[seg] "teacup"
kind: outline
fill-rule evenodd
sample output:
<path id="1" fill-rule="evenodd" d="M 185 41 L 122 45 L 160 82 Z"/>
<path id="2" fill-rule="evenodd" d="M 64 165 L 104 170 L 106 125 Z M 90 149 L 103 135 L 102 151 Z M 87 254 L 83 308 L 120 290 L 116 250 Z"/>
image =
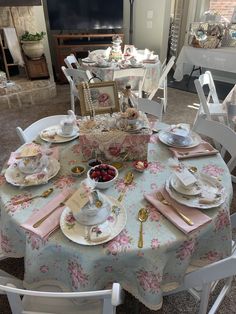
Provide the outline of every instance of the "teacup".
<path id="1" fill-rule="evenodd" d="M 42 154 L 38 154 L 38 155 L 31 157 L 26 157 L 21 159 L 18 164 L 18 167 L 21 172 L 27 174 L 31 174 L 42 171 L 42 169 L 48 166 L 48 156 L 42 156 Z"/>
<path id="2" fill-rule="evenodd" d="M 63 120 L 62 120 L 60 124 L 61 126 L 61 130 L 62 134 L 68 136 L 72 134 L 74 130 L 74 121 L 71 119 L 65 119 Z"/>

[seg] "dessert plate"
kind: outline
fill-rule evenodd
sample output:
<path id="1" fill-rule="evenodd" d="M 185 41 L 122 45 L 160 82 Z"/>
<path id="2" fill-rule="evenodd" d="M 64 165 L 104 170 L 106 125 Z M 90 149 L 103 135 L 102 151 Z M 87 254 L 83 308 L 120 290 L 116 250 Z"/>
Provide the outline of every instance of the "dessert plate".
<path id="1" fill-rule="evenodd" d="M 200 144 L 201 140 L 201 137 L 197 134 L 194 132 L 190 132 L 191 136 L 184 139 L 182 143 L 176 143 L 173 139 L 170 133 L 167 131 L 162 130 L 162 131 L 159 132 L 159 140 L 163 143 L 169 146 L 174 147 L 180 147 L 189 148 L 194 147 Z"/>
<path id="2" fill-rule="evenodd" d="M 14 164 L 8 167 L 5 172 L 5 177 L 7 182 L 15 186 L 25 187 L 30 186 L 45 184 L 51 179 L 56 176 L 58 172 L 60 169 L 60 164 L 57 160 L 53 158 L 49 158 L 48 164 L 45 168 L 45 171 L 43 168 L 38 174 L 36 173 L 29 175 L 27 175 L 21 172 L 16 164 Z"/>
<path id="3" fill-rule="evenodd" d="M 77 130 L 75 134 L 73 136 L 67 137 L 58 135 L 59 130 L 61 130 L 61 128 L 59 125 L 55 125 L 47 128 L 40 132 L 40 134 L 39 134 L 41 139 L 47 142 L 54 143 L 62 143 L 67 142 L 73 140 L 79 136 L 79 130 Z"/>
<path id="4" fill-rule="evenodd" d="M 189 196 L 197 195 L 201 193 L 201 182 L 200 180 L 197 182 L 192 186 L 188 188 L 185 188 L 183 184 L 181 184 L 180 180 L 177 178 L 175 174 L 172 174 L 170 178 L 170 184 L 175 190 L 176 191 L 181 194 L 186 195 L 191 195 Z"/>
<path id="5" fill-rule="evenodd" d="M 101 244 L 109 241 L 116 237 L 123 229 L 126 226 L 127 216 L 125 208 L 121 204 L 121 203 L 110 197 L 112 204 L 114 206 L 112 211 L 105 222 L 107 228 L 110 232 L 103 239 L 102 233 L 106 231 L 102 229 L 103 223 L 99 229 L 99 225 L 91 226 L 86 226 L 79 223 L 75 220 L 71 211 L 67 206 L 62 213 L 60 220 L 60 227 L 64 235 L 72 241 L 79 244 L 84 245 L 93 246 Z M 90 240 L 91 236 L 91 228 L 99 233 L 100 239 L 99 238 L 95 240 Z"/>
<path id="6" fill-rule="evenodd" d="M 201 193 L 197 195 L 185 195 L 178 192 L 173 188 L 170 181 L 171 177 L 166 181 L 165 187 L 170 196 L 179 203 L 187 206 L 196 208 L 205 209 L 217 207 L 224 203 L 226 197 L 226 193 L 223 187 L 215 177 L 212 177 L 206 174 L 201 173 L 199 176 L 199 180 L 201 180 Z"/>

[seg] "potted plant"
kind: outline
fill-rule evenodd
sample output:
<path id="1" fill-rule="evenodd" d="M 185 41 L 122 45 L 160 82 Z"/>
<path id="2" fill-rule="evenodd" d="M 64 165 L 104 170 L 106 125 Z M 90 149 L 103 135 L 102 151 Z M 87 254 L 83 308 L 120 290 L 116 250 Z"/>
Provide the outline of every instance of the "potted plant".
<path id="1" fill-rule="evenodd" d="M 43 32 L 38 33 L 37 31 L 35 34 L 27 32 L 26 30 L 25 32 L 20 38 L 22 44 L 22 48 L 26 56 L 27 56 L 32 59 L 36 59 L 40 58 L 43 54 L 44 48 L 42 41 L 42 40 L 46 34 L 46 33 L 42 31 Z"/>

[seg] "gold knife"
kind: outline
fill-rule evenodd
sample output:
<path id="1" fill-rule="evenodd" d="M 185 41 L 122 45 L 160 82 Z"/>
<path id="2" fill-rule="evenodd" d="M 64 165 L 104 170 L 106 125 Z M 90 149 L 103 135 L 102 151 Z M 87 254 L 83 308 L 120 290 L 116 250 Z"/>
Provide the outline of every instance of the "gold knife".
<path id="1" fill-rule="evenodd" d="M 164 198 L 163 194 L 162 194 L 159 190 L 156 194 L 157 199 L 164 204 L 170 206 L 184 221 L 189 225 L 193 226 L 194 224 L 192 220 L 183 214 L 180 210 L 173 206 Z"/>

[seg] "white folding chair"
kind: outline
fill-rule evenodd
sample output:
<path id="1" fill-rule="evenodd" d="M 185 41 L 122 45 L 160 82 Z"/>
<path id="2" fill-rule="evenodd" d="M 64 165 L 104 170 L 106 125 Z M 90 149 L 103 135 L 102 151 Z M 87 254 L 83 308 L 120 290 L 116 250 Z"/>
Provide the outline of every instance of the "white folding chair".
<path id="1" fill-rule="evenodd" d="M 216 90 L 214 82 L 212 75 L 210 71 L 206 71 L 205 73 L 200 75 L 198 79 L 194 80 L 194 82 L 200 102 L 198 111 L 193 126 L 197 121 L 199 116 L 203 114 L 206 114 L 208 120 L 217 120 L 228 125 L 228 121 L 227 112 L 226 108 L 220 103 Z M 205 96 L 204 88 L 208 90 L 205 91 L 207 92 L 207 96 Z"/>
<path id="2" fill-rule="evenodd" d="M 199 302 L 200 300 L 199 314 L 206 314 L 204 313 L 212 314 L 216 313 L 216 312 L 224 298 L 231 288 L 231 284 L 233 277 L 236 273 L 236 255 L 235 244 L 236 243 L 232 242 L 232 254 L 228 257 L 203 267 L 198 268 L 198 269 L 185 275 L 183 282 L 180 288 L 165 294 L 166 295 L 170 294 L 174 294 L 181 291 L 188 290 Z M 210 293 L 215 289 L 218 281 L 222 279 L 226 279 L 224 284 L 219 293 L 215 301 L 208 311 L 208 305 Z M 236 213 L 231 215 L 231 223 L 232 231 L 236 226 Z"/>
<path id="3" fill-rule="evenodd" d="M 88 81 L 93 82 L 93 77 L 89 70 L 76 69 L 72 68 L 67 68 L 64 66 L 61 67 L 61 68 L 63 72 L 69 83 L 70 87 L 71 108 L 75 113 L 75 100 L 76 98 L 79 99 L 79 95 L 78 90 L 76 86 L 79 82 L 85 81 L 87 82 Z"/>
<path id="4" fill-rule="evenodd" d="M 125 89 L 125 85 L 130 84 L 132 92 L 134 92 L 138 97 L 142 98 L 142 92 L 145 78 L 146 74 L 146 69 L 144 68 L 127 68 L 129 69 L 114 70 L 113 79 L 113 81 L 118 81 L 118 88 L 120 89 L 119 86 L 120 86 L 119 82 L 123 81 L 123 80 L 127 83 L 124 83 L 121 89 Z M 134 81 L 138 80 L 138 89 L 137 91 L 132 88 L 132 81 L 136 80 Z"/>
<path id="5" fill-rule="evenodd" d="M 62 119 L 66 117 L 66 115 L 55 115 L 53 116 L 49 116 L 41 119 L 33 123 L 25 129 L 24 130 L 20 127 L 16 127 L 16 132 L 20 139 L 22 144 L 32 142 L 39 134 L 42 130 L 48 127 L 59 124 Z"/>
<path id="6" fill-rule="evenodd" d="M 148 98 L 148 99 L 152 100 L 155 95 L 158 91 L 159 90 L 163 90 L 163 97 L 160 97 L 163 104 L 163 108 L 164 112 L 166 112 L 167 104 L 167 76 L 169 72 L 173 66 L 175 61 L 175 56 L 172 56 L 166 65 L 164 60 L 164 62 L 162 65 L 162 72 L 160 78 L 158 82 L 158 86 L 151 92 Z"/>
<path id="7" fill-rule="evenodd" d="M 0 294 L 6 294 L 8 299 L 12 314 L 53 314 L 51 313 L 60 314 L 77 314 L 81 313 L 86 314 L 116 314 L 116 307 L 122 303 L 123 299 L 123 292 L 119 283 L 113 283 L 112 288 L 111 289 L 83 292 L 64 292 L 65 290 L 59 282 L 54 281 L 50 284 L 47 282 L 39 282 L 35 284 L 33 290 L 24 289 L 23 282 L 17 279 L 3 271 L 0 271 Z"/>
<path id="8" fill-rule="evenodd" d="M 162 121 L 163 105 L 162 103 L 159 103 L 155 101 L 147 99 L 148 98 L 138 98 L 138 109 L 141 111 L 154 116 L 158 118 L 159 121 Z"/>
<path id="9" fill-rule="evenodd" d="M 73 69 L 74 68 L 80 69 L 80 66 L 74 54 L 71 54 L 67 56 L 64 60 L 65 64 L 66 64 L 67 68 Z"/>
<path id="10" fill-rule="evenodd" d="M 231 158 L 230 159 L 227 163 L 230 173 L 231 172 L 233 171 L 236 165 L 236 132 L 226 125 L 219 122 L 218 121 L 208 120 L 206 115 L 199 115 L 199 116 L 194 126 L 194 131 L 211 138 L 215 141 L 221 146 L 217 147 L 217 149 L 219 149 L 222 156 L 223 158 L 224 156 L 226 151 L 230 154 Z M 234 182 L 236 182 L 236 177 L 233 175 L 231 175 L 233 183 Z"/>

